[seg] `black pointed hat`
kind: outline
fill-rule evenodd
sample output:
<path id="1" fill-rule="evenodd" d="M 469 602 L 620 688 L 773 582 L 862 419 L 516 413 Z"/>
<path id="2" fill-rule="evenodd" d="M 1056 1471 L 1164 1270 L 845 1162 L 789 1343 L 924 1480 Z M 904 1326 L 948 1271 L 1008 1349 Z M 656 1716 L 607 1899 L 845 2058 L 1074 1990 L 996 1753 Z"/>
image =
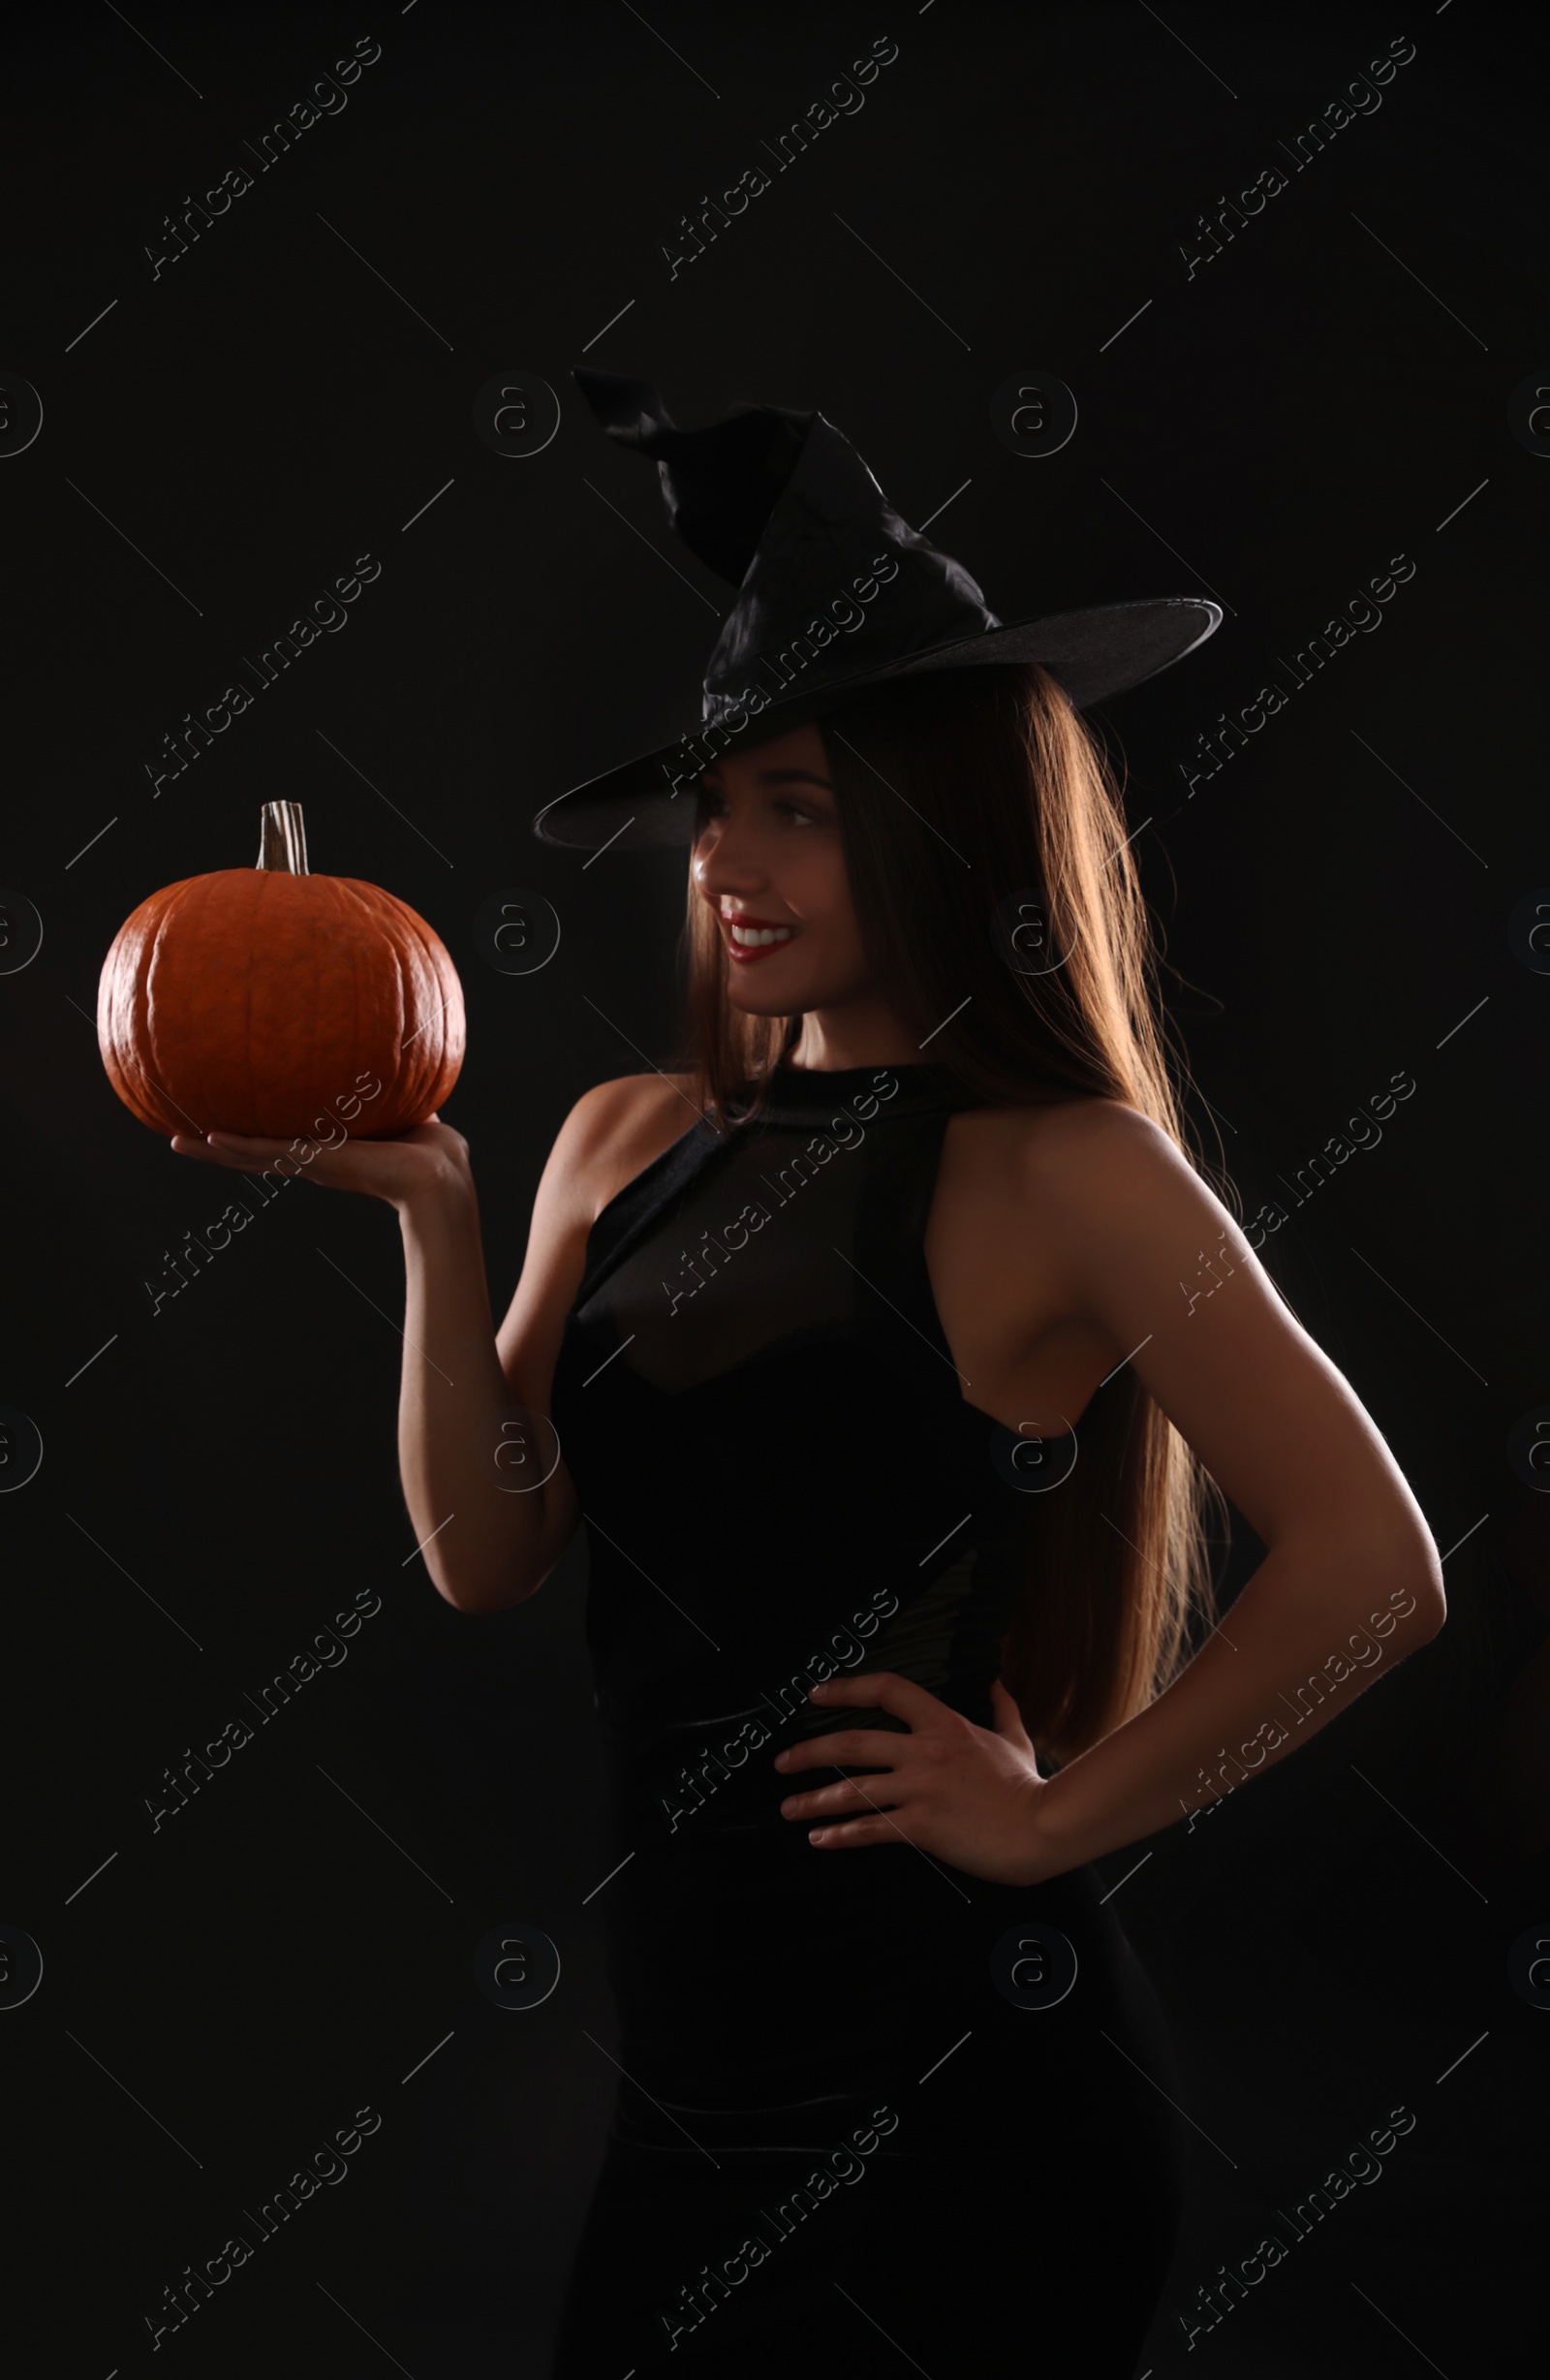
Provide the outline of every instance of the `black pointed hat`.
<path id="1" fill-rule="evenodd" d="M 723 751 L 787 732 L 891 680 L 928 670 L 1029 662 L 1044 664 L 1079 707 L 1155 676 L 1212 634 L 1224 614 L 1204 596 L 1141 599 L 1001 622 L 965 568 L 908 526 L 845 436 L 820 413 L 752 405 L 735 408 L 718 423 L 694 432 L 675 427 L 657 389 L 645 382 L 579 368 L 573 375 L 608 435 L 656 460 L 671 527 L 698 557 L 737 591 L 704 673 L 701 725 L 678 740 L 574 787 L 536 814 L 533 830 L 544 842 L 586 849 L 692 841 L 700 771 Z"/>

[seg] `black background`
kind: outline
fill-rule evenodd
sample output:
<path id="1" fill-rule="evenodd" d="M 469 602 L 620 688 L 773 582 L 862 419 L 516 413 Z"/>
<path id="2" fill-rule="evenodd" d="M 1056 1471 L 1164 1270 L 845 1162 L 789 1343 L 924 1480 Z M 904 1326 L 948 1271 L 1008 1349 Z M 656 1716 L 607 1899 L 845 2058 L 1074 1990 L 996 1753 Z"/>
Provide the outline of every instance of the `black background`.
<path id="1" fill-rule="evenodd" d="M 1196 2130 L 1189 2229 L 1137 2372 L 1461 2374 L 1531 2342 L 1526 2259 L 1543 2235 L 1525 2116 L 1543 2096 L 1545 2017 L 1508 1986 L 1508 1946 L 1549 1912 L 1543 1504 L 1507 1463 L 1512 1425 L 1548 1400 L 1534 1149 L 1550 984 L 1512 952 L 1507 918 L 1542 883 L 1542 563 L 1550 468 L 1511 431 L 1512 391 L 1545 367 L 1543 36 L 1511 11 L 987 6 L 483 9 L 393 10 L 52 9 L 11 49 L 5 352 L 44 401 L 42 433 L 0 468 L 7 559 L 6 885 L 43 915 L 41 953 L 1 984 L 9 1273 L 0 1398 L 42 1429 L 43 1468 L 0 1506 L 6 1537 L 5 1920 L 42 1947 L 42 1987 L 1 2019 L 17 2368 L 89 2377 L 148 2364 L 147 2312 L 357 2107 L 384 2114 L 349 2170 L 156 2352 L 175 2371 L 540 2375 L 615 2083 L 594 1889 L 604 1872 L 578 1545 L 527 1608 L 476 1619 L 444 1607 L 415 1554 L 394 1465 L 401 1254 L 386 1206 L 296 1187 L 155 1316 L 145 1285 L 227 1196 L 118 1105 L 93 1044 L 97 971 L 128 910 L 173 878 L 253 862 L 264 799 L 303 802 L 313 868 L 383 883 L 439 928 L 466 986 L 470 1054 L 445 1113 L 472 1143 L 497 1314 L 515 1285 L 538 1172 L 570 1103 L 591 1082 L 663 1059 L 672 1039 L 683 856 L 556 853 L 531 837 L 532 812 L 570 784 L 689 724 L 723 589 L 668 539 L 649 472 L 601 438 L 567 377 L 579 360 L 656 378 L 686 424 L 744 398 L 825 410 L 907 516 L 966 560 L 1002 614 L 1203 588 L 1228 609 L 1201 653 L 1104 710 L 1171 969 L 1164 987 L 1245 1210 L 1284 1203 L 1264 1262 L 1385 1433 L 1447 1558 L 1444 1633 L 1250 1795 L 1102 1865 L 1175 2027 Z M 1418 2118 L 1382 2172 L 1191 2350 L 1177 2315 L 1398 2105 Z M 1189 799 L 1179 762 L 1396 555 L 1417 567 L 1364 634 Z M 382 1595 L 348 1653 L 159 1829 L 145 1798 L 354 1596 Z M 155 799 L 145 763 L 362 554 L 384 565 L 350 613 Z M 676 277 L 663 243 L 883 34 L 900 53 L 843 119 Z M 563 1974 L 540 2010 L 503 2013 L 473 1983 L 474 1945 L 514 1920 L 554 1938 Z M 480 903 L 510 888 L 544 893 L 563 924 L 556 957 L 525 979 L 484 965 L 471 932 Z M 518 369 L 558 392 L 559 433 L 531 459 L 496 455 L 472 427 L 475 390 Z M 1015 455 L 991 427 L 991 392 L 1035 368 L 1074 391 L 1077 433 L 1054 457 Z M 1398 1071 L 1417 1085 L 1372 1147 L 1296 1207 L 1287 1177 Z M 369 32 L 382 55 L 267 173 L 243 149 Z M 1277 149 L 1401 36 L 1415 54 L 1302 172 Z M 1290 185 L 1191 275 L 1195 217 L 1279 162 Z M 156 275 L 161 219 L 237 163 L 255 185 Z M 1038 2315 L 1011 2274 L 963 2276 L 1005 2292 L 1010 2333 L 1037 2368 Z M 1256 1557 L 1240 1523 L 1231 1584 Z"/>

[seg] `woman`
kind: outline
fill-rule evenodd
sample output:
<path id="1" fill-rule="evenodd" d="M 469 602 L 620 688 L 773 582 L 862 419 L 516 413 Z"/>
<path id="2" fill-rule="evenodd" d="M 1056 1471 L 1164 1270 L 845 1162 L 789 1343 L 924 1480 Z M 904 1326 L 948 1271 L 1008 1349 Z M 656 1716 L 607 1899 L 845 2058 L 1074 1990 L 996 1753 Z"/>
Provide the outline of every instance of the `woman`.
<path id="1" fill-rule="evenodd" d="M 1092 1863 L 1227 1793 L 1312 1734 L 1328 1706 L 1288 1729 L 1287 1700 L 1361 1628 L 1379 1627 L 1390 1666 L 1442 1624 L 1442 1574 L 1416 1503 L 1352 1392 L 1284 1307 L 1236 1223 L 1185 1152 L 1151 992 L 1151 956 L 1116 788 L 1054 668 L 977 655 L 975 668 L 864 670 L 749 721 L 658 792 L 689 832 L 689 1028 L 677 1067 L 598 1084 L 570 1112 L 539 1185 L 523 1275 L 499 1333 L 492 1331 L 467 1143 L 445 1124 L 317 1154 L 313 1178 L 389 1199 L 402 1219 L 408 1285 L 399 1456 L 408 1510 L 437 1589 L 460 1611 L 490 1612 L 535 1593 L 586 1518 L 588 1617 L 612 1822 L 604 1891 L 625 2081 L 567 2299 L 555 2373 L 567 2380 L 651 2370 L 973 2374 L 1028 2364 L 1129 2380 L 1179 2232 L 1187 2135 L 1164 2023 Z M 1211 1598 L 1202 1519 L 1223 1489 L 1270 1550 L 1229 1618 L 1185 1658 Z M 253 1166 L 279 1145 L 213 1137 L 180 1150 Z M 780 504 L 750 521 L 755 562 L 778 543 Z"/>

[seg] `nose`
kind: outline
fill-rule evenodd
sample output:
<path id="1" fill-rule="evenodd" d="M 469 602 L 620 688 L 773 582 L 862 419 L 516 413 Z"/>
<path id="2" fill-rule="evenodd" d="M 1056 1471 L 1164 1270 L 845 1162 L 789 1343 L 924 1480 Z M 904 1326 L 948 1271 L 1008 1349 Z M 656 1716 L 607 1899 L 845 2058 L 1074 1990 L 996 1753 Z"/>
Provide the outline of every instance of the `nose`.
<path id="1" fill-rule="evenodd" d="M 694 878 L 703 896 L 714 905 L 724 896 L 745 899 L 767 885 L 767 874 L 754 848 L 755 838 L 731 817 L 725 814 L 708 820 L 697 843 L 693 863 Z"/>

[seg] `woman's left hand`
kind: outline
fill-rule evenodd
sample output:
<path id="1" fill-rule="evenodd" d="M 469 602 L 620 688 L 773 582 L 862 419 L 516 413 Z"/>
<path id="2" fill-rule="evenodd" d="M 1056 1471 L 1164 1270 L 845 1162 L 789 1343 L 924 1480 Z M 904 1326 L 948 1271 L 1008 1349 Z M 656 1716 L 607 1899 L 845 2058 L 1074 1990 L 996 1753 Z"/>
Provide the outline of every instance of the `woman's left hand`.
<path id="1" fill-rule="evenodd" d="M 903 1841 L 986 1881 L 1027 1886 L 1059 1872 L 1065 1863 L 1041 1832 L 1041 1803 L 1048 1789 L 1014 1701 L 998 1679 L 991 1687 L 994 1728 L 980 1728 L 916 1683 L 890 1672 L 837 1676 L 813 1690 L 819 1706 L 854 1705 L 881 1708 L 908 1723 L 909 1734 L 859 1728 L 810 1738 L 784 1750 L 773 1763 L 781 1772 L 838 1766 L 885 1768 L 888 1773 L 845 1779 L 789 1796 L 781 1804 L 783 1816 L 796 1820 L 823 1820 L 808 1836 L 822 1850 Z"/>

